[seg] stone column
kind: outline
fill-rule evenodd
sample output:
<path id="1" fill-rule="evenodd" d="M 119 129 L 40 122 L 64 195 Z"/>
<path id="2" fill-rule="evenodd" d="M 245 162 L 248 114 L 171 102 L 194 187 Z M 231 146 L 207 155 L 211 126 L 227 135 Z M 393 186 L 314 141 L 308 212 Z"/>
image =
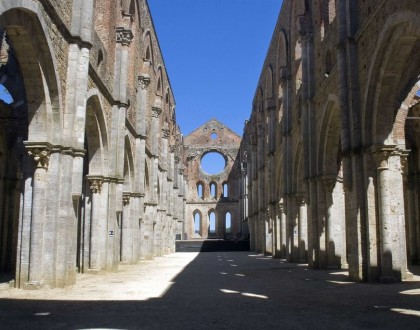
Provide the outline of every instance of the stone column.
<path id="1" fill-rule="evenodd" d="M 323 177 L 318 177 L 317 180 L 317 219 L 318 237 L 319 243 L 318 248 L 318 267 L 322 269 L 327 268 L 327 235 L 326 231 L 327 221 L 326 195 L 325 191 L 325 187 Z"/>
<path id="2" fill-rule="evenodd" d="M 336 254 L 341 253 L 337 249 L 334 234 L 334 222 L 336 221 L 335 217 L 342 216 L 342 215 L 334 214 L 334 206 L 333 193 L 336 182 L 336 176 L 329 176 L 327 175 L 322 177 L 323 182 L 326 194 L 325 196 L 326 204 L 326 217 L 325 228 L 326 236 L 325 234 L 326 244 L 326 267 L 339 267 L 339 264 L 336 259 Z"/>
<path id="3" fill-rule="evenodd" d="M 408 237 L 409 245 L 408 247 L 410 262 L 415 264 L 418 260 L 417 240 L 419 240 L 420 236 L 417 236 L 417 220 L 418 222 L 417 211 L 416 194 L 415 192 L 417 177 L 419 175 L 412 175 L 407 177 L 406 185 L 407 189 L 407 204 L 406 213 L 408 228 Z"/>
<path id="4" fill-rule="evenodd" d="M 281 256 L 282 258 L 286 258 L 287 252 L 286 253 L 287 247 L 287 236 L 286 229 L 287 227 L 285 210 L 284 205 L 281 201 L 278 205 L 279 209 L 280 217 L 280 250 Z"/>
<path id="5" fill-rule="evenodd" d="M 297 194 L 296 199 L 299 210 L 298 215 L 298 236 L 299 262 L 307 262 L 307 246 L 308 242 L 307 221 L 307 209 L 305 201 L 303 194 Z"/>
<path id="6" fill-rule="evenodd" d="M 92 193 L 91 219 L 90 254 L 90 263 L 89 268 L 93 270 L 99 270 L 101 266 L 101 248 L 100 243 L 101 231 L 107 228 L 102 228 L 100 219 L 101 215 L 101 193 L 103 181 L 101 177 L 88 176 L 87 179 L 89 181 L 91 193 Z"/>
<path id="7" fill-rule="evenodd" d="M 121 229 L 121 262 L 130 264 L 133 263 L 133 235 L 134 227 L 132 222 L 130 206 L 130 193 L 123 193 L 123 209 Z"/>
<path id="8" fill-rule="evenodd" d="M 47 205 L 46 194 L 47 176 L 47 172 L 49 164 L 50 152 L 50 147 L 46 145 L 25 145 L 29 154 L 33 159 L 35 164 L 35 169 L 33 177 L 32 211 L 30 235 L 29 268 L 29 281 L 25 283 L 28 288 L 38 288 L 43 286 L 44 282 L 44 271 L 43 267 L 44 261 L 43 256 L 44 228 L 45 210 Z"/>
<path id="9" fill-rule="evenodd" d="M 407 274 L 407 264 L 405 244 L 404 205 L 403 194 L 403 184 L 401 172 L 401 153 L 393 146 L 381 146 L 376 148 L 373 154 L 377 168 L 377 178 L 378 182 L 377 186 L 378 198 L 377 198 L 379 214 L 380 240 L 380 251 L 381 255 L 380 272 L 380 282 L 395 282 L 405 278 Z"/>
<path id="10" fill-rule="evenodd" d="M 308 263 L 310 267 L 315 269 L 319 267 L 319 241 L 318 230 L 317 193 L 317 182 L 316 178 L 309 178 L 309 208 L 308 231 Z"/>
<path id="11" fill-rule="evenodd" d="M 288 262 L 293 262 L 294 260 L 294 253 L 293 255 L 294 247 L 294 239 L 295 219 L 294 217 L 295 213 L 294 196 L 290 195 L 286 197 L 286 220 L 287 224 L 286 229 L 286 258 Z"/>

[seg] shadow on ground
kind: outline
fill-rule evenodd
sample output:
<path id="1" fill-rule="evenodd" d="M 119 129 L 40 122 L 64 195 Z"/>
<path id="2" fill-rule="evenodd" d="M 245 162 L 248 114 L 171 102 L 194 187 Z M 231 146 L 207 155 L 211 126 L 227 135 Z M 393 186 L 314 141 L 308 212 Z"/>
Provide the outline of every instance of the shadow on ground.
<path id="1" fill-rule="evenodd" d="M 415 281 L 389 285 L 378 284 L 354 283 L 349 281 L 344 271 L 310 270 L 304 265 L 289 264 L 283 261 L 245 252 L 217 252 L 213 253 L 201 253 L 173 280 L 174 284 L 162 297 L 143 301 L 96 301 L 26 300 L 0 299 L 0 324 L 2 329 L 420 329 L 420 282 Z"/>

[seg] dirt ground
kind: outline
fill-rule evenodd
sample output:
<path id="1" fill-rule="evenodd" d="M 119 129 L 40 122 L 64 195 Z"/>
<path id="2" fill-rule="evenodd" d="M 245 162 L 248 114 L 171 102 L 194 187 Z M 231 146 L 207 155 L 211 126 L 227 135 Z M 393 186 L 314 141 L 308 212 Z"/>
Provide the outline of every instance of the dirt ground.
<path id="1" fill-rule="evenodd" d="M 346 272 L 338 270 L 311 270 L 304 264 L 290 264 L 281 260 L 245 252 L 216 252 L 212 253 L 177 253 L 131 266 L 121 265 L 119 272 L 94 275 L 79 273 L 76 285 L 65 289 L 45 289 L 34 291 L 11 289 L 6 283 L 0 284 L 0 329 L 420 329 L 420 284 L 419 267 L 413 269 L 415 275 L 413 280 L 396 284 L 379 284 L 355 283 L 348 280 Z"/>

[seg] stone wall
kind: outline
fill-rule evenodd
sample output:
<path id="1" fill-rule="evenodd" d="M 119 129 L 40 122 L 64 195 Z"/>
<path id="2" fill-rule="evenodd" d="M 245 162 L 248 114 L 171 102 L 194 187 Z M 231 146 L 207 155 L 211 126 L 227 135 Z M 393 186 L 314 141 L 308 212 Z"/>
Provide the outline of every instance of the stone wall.
<path id="1" fill-rule="evenodd" d="M 420 9 L 416 1 L 356 1 L 348 3 L 343 1 L 316 0 L 309 3 L 304 1 L 284 1 L 259 81 L 250 119 L 246 126 L 240 153 L 246 160 L 247 174 L 242 180 L 248 187 L 248 200 L 243 202 L 248 214 L 251 231 L 251 245 L 254 250 L 296 262 L 308 262 L 312 268 L 348 268 L 351 278 L 356 280 L 383 281 L 401 280 L 410 276 L 407 266 L 407 254 L 410 262 L 419 262 L 418 203 L 413 200 L 418 190 L 417 184 L 412 184 L 418 169 L 417 153 L 418 135 L 412 125 L 414 118 L 420 64 L 418 50 L 420 43 L 418 24 Z M 271 187 L 269 178 L 274 178 L 275 187 Z M 263 141 L 268 141 L 271 146 L 267 148 Z"/>
<path id="2" fill-rule="evenodd" d="M 63 287 L 74 283 L 77 272 L 91 272 L 116 271 L 119 263 L 135 263 L 142 259 L 175 252 L 175 237 L 182 235 L 186 192 L 180 160 L 182 156 L 182 137 L 175 119 L 175 103 L 146 0 L 102 1 L 87 0 L 59 1 L 6 0 L 0 3 L 0 52 L 3 56 L 0 65 L 0 81 L 13 96 L 13 103 L 5 106 L 13 112 L 5 125 L 16 128 L 2 130 L 0 147 L 7 160 L 3 166 L 0 191 L 1 271 L 10 273 L 11 283 L 18 288 Z"/>

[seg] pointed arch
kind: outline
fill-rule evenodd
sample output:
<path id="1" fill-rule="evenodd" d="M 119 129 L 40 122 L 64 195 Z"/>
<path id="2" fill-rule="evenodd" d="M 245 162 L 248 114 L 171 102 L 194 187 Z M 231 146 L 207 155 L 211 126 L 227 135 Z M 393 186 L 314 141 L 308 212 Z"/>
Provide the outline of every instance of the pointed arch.
<path id="1" fill-rule="evenodd" d="M 124 165 L 124 191 L 129 192 L 135 191 L 134 190 L 134 184 L 135 170 L 133 156 L 130 140 L 128 134 L 125 138 L 125 144 Z"/>
<path id="2" fill-rule="evenodd" d="M 88 91 L 86 107 L 85 145 L 87 149 L 87 155 L 89 163 L 89 175 L 108 175 L 108 136 L 106 123 L 103 112 L 103 107 L 99 96 L 99 92 L 95 89 Z"/>
<path id="3" fill-rule="evenodd" d="M 18 100 L 27 104 L 28 120 L 28 141 L 48 141 L 54 143 L 61 144 L 63 121 L 61 106 L 60 82 L 57 76 L 57 64 L 50 38 L 47 37 L 49 33 L 40 8 L 31 1 L 24 0 L 20 2 L 20 8 L 13 8 L 17 5 L 13 0 L 3 0 L 0 6 L 0 30 L 5 32 L 16 57 L 21 71 L 24 83 L 26 100 Z"/>
<path id="4" fill-rule="evenodd" d="M 403 103 L 412 88 L 419 79 L 420 69 L 420 27 L 418 23 L 420 19 L 420 15 L 412 12 L 398 12 L 388 18 L 378 39 L 377 46 L 373 55 L 369 70 L 367 86 L 364 98 L 363 134 L 362 135 L 366 145 L 377 144 L 395 144 L 404 143 L 400 137 L 404 135 L 404 124 L 407 114 L 406 107 Z"/>
<path id="5" fill-rule="evenodd" d="M 334 95 L 329 95 L 327 103 L 324 109 L 324 114 L 322 124 L 318 153 L 318 173 L 326 175 L 337 175 L 339 172 L 341 164 L 341 124 L 339 102 L 338 96 Z"/>

